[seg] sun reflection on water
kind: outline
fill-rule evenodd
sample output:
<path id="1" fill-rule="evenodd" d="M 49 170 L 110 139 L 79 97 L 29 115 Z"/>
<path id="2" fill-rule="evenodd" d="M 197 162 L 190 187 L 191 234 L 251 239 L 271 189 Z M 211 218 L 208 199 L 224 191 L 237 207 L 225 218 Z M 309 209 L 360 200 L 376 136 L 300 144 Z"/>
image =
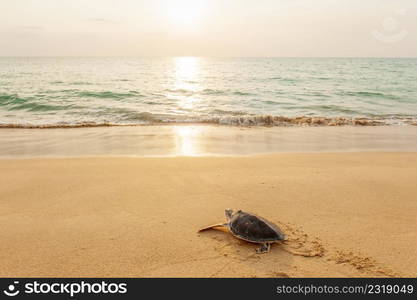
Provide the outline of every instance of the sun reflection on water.
<path id="1" fill-rule="evenodd" d="M 173 59 L 173 69 L 174 81 L 173 85 L 170 89 L 172 92 L 169 97 L 177 100 L 179 110 L 177 112 L 191 116 L 196 109 L 195 104 L 201 100 L 197 94 L 202 88 L 200 82 L 201 65 L 200 58 L 194 57 L 178 57 Z M 174 129 L 176 137 L 177 154 L 184 156 L 195 156 L 200 150 L 198 146 L 198 137 L 201 133 L 199 128 L 195 126 L 176 126 Z"/>
<path id="2" fill-rule="evenodd" d="M 175 57 L 174 60 L 176 76 L 177 81 L 193 81 L 198 76 L 199 70 L 199 62 L 200 58 L 194 57 Z"/>
<path id="3" fill-rule="evenodd" d="M 176 145 L 177 149 L 176 153 L 182 156 L 196 156 L 200 151 L 198 144 L 198 136 L 201 135 L 201 129 L 196 126 L 176 126 L 174 129 L 176 137 Z"/>
<path id="4" fill-rule="evenodd" d="M 174 85 L 172 89 L 175 93 L 168 95 L 172 98 L 178 100 L 178 106 L 182 109 L 187 111 L 191 111 L 195 108 L 195 104 L 201 100 L 198 96 L 194 95 L 202 88 L 199 82 L 200 70 L 200 58 L 194 57 L 175 57 L 174 60 L 174 74 L 175 80 Z"/>

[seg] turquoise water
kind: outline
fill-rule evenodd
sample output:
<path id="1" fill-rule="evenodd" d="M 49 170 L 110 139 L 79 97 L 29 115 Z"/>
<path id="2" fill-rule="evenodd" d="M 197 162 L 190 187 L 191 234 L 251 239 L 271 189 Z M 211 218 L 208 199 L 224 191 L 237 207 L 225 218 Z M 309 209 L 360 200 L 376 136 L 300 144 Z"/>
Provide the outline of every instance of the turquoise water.
<path id="1" fill-rule="evenodd" d="M 338 123 L 347 124 L 358 118 L 391 124 L 414 124 L 417 119 L 417 59 L 315 58 L 181 58 L 0 58 L 0 124 L 7 125 L 37 126 L 91 124 L 144 124 L 188 122 L 239 125 L 281 125 L 311 123 L 324 125 Z"/>

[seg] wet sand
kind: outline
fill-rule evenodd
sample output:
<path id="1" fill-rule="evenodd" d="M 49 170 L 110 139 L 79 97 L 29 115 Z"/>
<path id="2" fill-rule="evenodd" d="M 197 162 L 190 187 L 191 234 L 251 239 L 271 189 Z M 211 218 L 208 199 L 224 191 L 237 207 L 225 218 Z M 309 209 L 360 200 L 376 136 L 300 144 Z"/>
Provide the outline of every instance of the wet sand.
<path id="1" fill-rule="evenodd" d="M 360 152 L 379 151 L 404 152 L 417 151 L 417 126 L 352 126 L 334 127 L 330 126 L 316 127 L 250 127 L 228 126 L 198 125 L 185 125 L 167 126 L 140 126 L 40 129 L 12 129 L 6 128 L 0 129 L 0 158 L 68 157 L 91 156 L 150 156 L 154 157 L 169 156 L 228 156 L 294 152 Z"/>
<path id="2" fill-rule="evenodd" d="M 417 276 L 417 226 L 416 219 L 417 153 L 398 152 L 394 153 L 373 152 L 369 153 L 333 153 L 276 154 L 241 157 L 97 158 L 68 158 L 0 159 L 0 276 L 15 277 L 81 277 L 86 276 L 101 277 L 310 277 Z M 221 231 L 196 232 L 201 227 L 224 220 L 224 209 L 229 207 L 254 212 L 280 225 L 289 238 L 288 245 L 273 245 L 270 253 L 261 255 L 255 253 L 256 246 L 236 239 Z"/>

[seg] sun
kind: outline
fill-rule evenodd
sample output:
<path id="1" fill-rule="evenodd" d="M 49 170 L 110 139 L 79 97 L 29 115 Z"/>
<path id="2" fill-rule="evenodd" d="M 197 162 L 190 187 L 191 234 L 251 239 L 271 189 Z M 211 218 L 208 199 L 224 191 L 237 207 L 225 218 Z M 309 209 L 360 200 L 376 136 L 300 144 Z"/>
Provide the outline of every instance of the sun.
<path id="1" fill-rule="evenodd" d="M 200 20 L 204 17 L 206 11 L 207 5 L 207 0 L 170 0 L 165 2 L 164 6 L 165 16 L 169 22 L 176 26 L 193 26 L 198 24 Z"/>

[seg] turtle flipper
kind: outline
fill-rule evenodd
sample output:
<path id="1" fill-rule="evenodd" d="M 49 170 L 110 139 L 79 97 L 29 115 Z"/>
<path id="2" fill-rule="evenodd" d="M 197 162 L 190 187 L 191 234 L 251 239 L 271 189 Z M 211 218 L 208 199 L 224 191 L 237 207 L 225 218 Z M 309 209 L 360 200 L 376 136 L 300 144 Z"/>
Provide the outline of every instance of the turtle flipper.
<path id="1" fill-rule="evenodd" d="M 214 224 L 207 227 L 205 227 L 199 230 L 198 232 L 199 232 L 211 229 L 219 228 L 223 228 L 228 226 L 228 223 L 217 223 L 219 224 Z"/>
<path id="2" fill-rule="evenodd" d="M 261 254 L 267 253 L 269 252 L 271 247 L 271 243 L 262 243 L 260 247 L 256 249 L 256 253 Z"/>

